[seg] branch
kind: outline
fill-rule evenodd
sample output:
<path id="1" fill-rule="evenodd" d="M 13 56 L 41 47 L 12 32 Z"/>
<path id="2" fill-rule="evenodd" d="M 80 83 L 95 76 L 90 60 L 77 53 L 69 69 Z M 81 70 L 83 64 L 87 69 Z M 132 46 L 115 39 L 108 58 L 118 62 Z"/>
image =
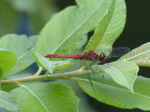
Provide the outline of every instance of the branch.
<path id="1" fill-rule="evenodd" d="M 68 77 L 79 76 L 83 75 L 90 74 L 93 72 L 89 70 L 80 70 L 82 69 L 78 70 L 66 73 L 58 74 L 50 75 L 46 75 L 34 76 L 36 75 L 33 76 L 22 78 L 7 80 L 2 80 L 1 83 L 3 85 L 8 85 L 13 84 L 17 85 L 24 82 L 37 81 L 43 80 L 58 79 L 67 79 Z"/>
<path id="2" fill-rule="evenodd" d="M 38 71 L 32 76 L 39 76 L 42 71 L 42 67 L 39 67 Z"/>

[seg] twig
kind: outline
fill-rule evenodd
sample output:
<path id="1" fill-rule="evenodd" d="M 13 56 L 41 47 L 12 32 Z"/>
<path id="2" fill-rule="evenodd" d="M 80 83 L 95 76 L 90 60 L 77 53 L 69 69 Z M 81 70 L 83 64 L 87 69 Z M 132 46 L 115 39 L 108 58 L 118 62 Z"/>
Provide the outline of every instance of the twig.
<path id="1" fill-rule="evenodd" d="M 39 67 L 38 71 L 32 76 L 39 76 L 42 71 L 42 67 Z"/>
<path id="2" fill-rule="evenodd" d="M 20 78 L 17 79 L 3 80 L 1 82 L 2 85 L 8 85 L 13 84 L 17 85 L 24 82 L 37 81 L 43 80 L 58 79 L 65 79 L 66 78 L 67 79 L 69 77 L 78 76 L 85 75 L 91 73 L 93 73 L 89 70 L 77 70 L 75 71 L 74 71 L 66 73 L 59 74 L 49 75 L 48 76 L 44 75 L 36 76 L 36 75 L 28 77 Z"/>

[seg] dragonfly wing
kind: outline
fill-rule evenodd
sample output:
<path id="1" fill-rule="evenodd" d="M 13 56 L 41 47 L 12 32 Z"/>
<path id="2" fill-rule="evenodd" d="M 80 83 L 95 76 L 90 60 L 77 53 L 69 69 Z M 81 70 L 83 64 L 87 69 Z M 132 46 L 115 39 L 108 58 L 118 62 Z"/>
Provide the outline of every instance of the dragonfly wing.
<path id="1" fill-rule="evenodd" d="M 107 57 L 108 55 L 108 58 L 111 58 L 120 57 L 124 55 L 130 51 L 131 50 L 127 47 L 116 47 L 111 50 L 106 48 L 92 50 L 95 52 L 99 55 L 102 53 L 105 53 Z"/>
<path id="2" fill-rule="evenodd" d="M 117 48 L 113 48 L 111 53 L 109 57 L 110 58 L 120 57 L 124 55 L 130 51 L 131 50 L 127 47 L 115 47 Z"/>
<path id="3" fill-rule="evenodd" d="M 103 49 L 98 49 L 92 50 L 95 52 L 99 55 L 102 53 L 103 53 L 107 56 L 109 56 L 112 51 L 111 49 L 105 48 L 101 48 Z"/>

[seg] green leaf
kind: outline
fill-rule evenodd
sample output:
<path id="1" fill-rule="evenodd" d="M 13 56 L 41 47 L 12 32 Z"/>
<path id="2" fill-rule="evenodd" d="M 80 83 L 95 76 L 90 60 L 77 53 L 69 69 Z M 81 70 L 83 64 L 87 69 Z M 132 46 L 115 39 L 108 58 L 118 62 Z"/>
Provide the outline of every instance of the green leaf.
<path id="1" fill-rule="evenodd" d="M 136 63 L 138 64 L 136 65 L 150 67 L 150 42 L 148 42 L 142 45 L 137 48 L 134 49 L 130 52 L 124 56 L 119 59 L 120 60 L 125 60 L 132 61 Z"/>
<path id="2" fill-rule="evenodd" d="M 3 76 L 3 72 L 0 68 L 0 82 L 2 80 Z M 1 84 L 0 86 L 1 88 Z"/>
<path id="3" fill-rule="evenodd" d="M 103 48 L 107 48 L 111 49 L 112 46 L 115 41 L 119 36 L 123 30 L 125 24 L 126 16 L 126 10 L 125 1 L 123 0 L 113 0 L 112 4 L 109 7 L 106 13 L 106 14 L 99 23 L 95 31 L 93 36 L 90 39 L 85 49 L 87 52 L 87 50 Z"/>
<path id="4" fill-rule="evenodd" d="M 48 70 L 50 74 L 51 73 L 52 75 L 53 71 L 57 71 L 68 67 L 72 65 L 73 63 L 73 61 L 71 60 L 57 61 L 51 61 L 48 59 L 42 56 L 36 52 L 33 52 L 33 56 L 38 64 L 43 67 L 44 70 Z"/>
<path id="5" fill-rule="evenodd" d="M 0 68 L 2 71 L 4 73 L 10 70 L 15 64 L 17 59 L 15 55 L 11 52 L 7 50 L 0 48 Z M 2 75 L 1 73 L 0 75 Z"/>
<path id="6" fill-rule="evenodd" d="M 2 89 L 1 85 L 1 81 L 3 78 L 3 73 L 1 69 L 0 70 L 0 89 Z"/>
<path id="7" fill-rule="evenodd" d="M 29 37 L 29 39 L 32 43 L 33 46 L 37 45 L 36 44 L 37 39 L 39 35 L 33 35 Z"/>
<path id="8" fill-rule="evenodd" d="M 0 40 L 0 48 L 4 48 L 9 50 L 15 54 L 16 54 L 17 58 L 17 61 L 15 65 L 9 72 L 5 73 L 4 77 L 5 76 L 8 76 L 16 73 L 26 68 L 31 65 L 34 61 L 34 59 L 31 54 L 33 52 L 34 48 L 32 43 L 28 38 L 27 36 L 23 35 L 10 34 L 8 35 L 3 36 Z"/>
<path id="9" fill-rule="evenodd" d="M 1 109 L 11 112 L 19 112 L 19 107 L 17 103 L 12 95 L 6 92 L 0 90 L 0 100 L 1 104 L 0 105 L 0 109 Z"/>
<path id="10" fill-rule="evenodd" d="M 134 93 L 123 87 L 114 82 L 111 78 L 106 75 L 104 75 L 104 79 L 102 76 L 97 76 L 96 75 L 95 80 L 97 80 L 97 84 L 95 81 L 92 83 L 95 83 L 94 86 L 95 93 L 94 93 L 92 88 L 91 85 L 87 79 L 80 79 L 78 82 L 81 88 L 89 95 L 99 101 L 107 104 L 110 105 L 120 108 L 132 109 L 137 108 L 144 110 L 150 110 L 150 90 L 150 86 L 149 88 L 150 83 L 150 79 L 141 77 L 138 76 L 138 77 L 134 84 Z"/>
<path id="11" fill-rule="evenodd" d="M 22 85 L 22 87 L 20 87 L 11 91 L 10 93 L 13 95 L 20 106 L 20 111 L 23 112 L 62 112 L 63 109 L 63 112 L 77 112 L 77 104 L 79 100 L 71 89 L 71 88 L 67 86 L 67 85 L 63 83 L 41 82 L 42 83 L 38 83 L 27 85 Z"/>
<path id="12" fill-rule="evenodd" d="M 92 70 L 96 75 L 99 71 L 99 74 L 104 74 L 102 73 L 106 74 L 105 73 L 111 76 L 112 79 L 117 83 L 127 88 L 131 91 L 133 92 L 133 85 L 136 79 L 139 68 L 138 67 L 134 62 L 122 61 L 114 61 L 116 62 L 108 63 L 110 64 L 103 66 L 105 65 L 94 65 L 92 66 Z"/>
<path id="13" fill-rule="evenodd" d="M 101 65 L 99 68 L 102 72 L 106 73 L 111 76 L 112 79 L 117 83 L 127 88 L 131 91 L 133 92 L 133 85 L 136 79 L 139 68 L 138 67 L 134 62 L 122 61 L 114 61 L 116 62 L 109 63 L 108 66 Z"/>
<path id="14" fill-rule="evenodd" d="M 37 52 L 41 54 L 41 55 L 45 55 L 50 53 L 53 54 L 53 53 L 58 54 L 64 54 L 62 55 L 70 54 L 82 40 L 88 32 L 96 28 L 98 21 L 99 21 L 103 18 L 112 2 L 112 0 L 94 0 L 90 1 L 84 0 L 77 0 L 77 6 L 72 6 L 65 9 L 59 13 L 54 16 L 46 25 L 41 32 L 41 34 L 37 41 L 36 48 Z"/>
<path id="15" fill-rule="evenodd" d="M 2 82 L 1 89 L 2 90 L 8 92 L 12 90 L 13 89 L 18 87 L 18 85 L 12 84 L 3 84 Z"/>

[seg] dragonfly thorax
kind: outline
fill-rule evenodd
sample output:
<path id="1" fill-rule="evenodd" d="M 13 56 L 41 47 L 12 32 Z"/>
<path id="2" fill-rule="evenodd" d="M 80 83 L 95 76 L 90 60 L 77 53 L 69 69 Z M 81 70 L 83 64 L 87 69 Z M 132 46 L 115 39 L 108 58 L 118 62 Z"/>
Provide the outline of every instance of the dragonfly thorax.
<path id="1" fill-rule="evenodd" d="M 86 52 L 82 55 L 82 59 L 88 60 L 91 61 L 100 61 L 100 58 L 102 60 L 98 54 L 91 50 Z"/>

